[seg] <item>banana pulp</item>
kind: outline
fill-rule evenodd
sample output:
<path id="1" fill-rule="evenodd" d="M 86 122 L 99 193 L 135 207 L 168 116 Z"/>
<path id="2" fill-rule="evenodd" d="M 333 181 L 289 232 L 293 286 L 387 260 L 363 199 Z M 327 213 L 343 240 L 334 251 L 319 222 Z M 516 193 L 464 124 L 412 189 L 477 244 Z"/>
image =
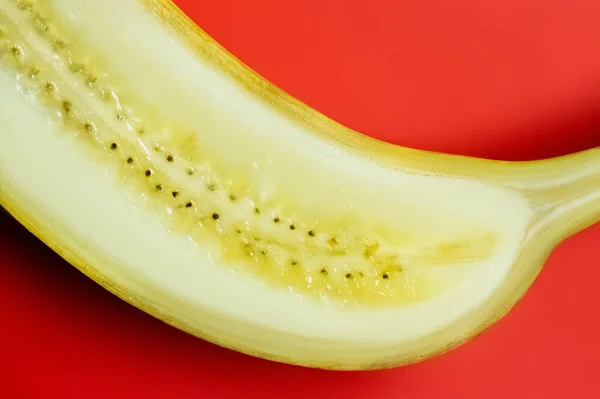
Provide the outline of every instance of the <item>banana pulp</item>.
<path id="1" fill-rule="evenodd" d="M 409 363 L 456 345 L 505 312 L 534 277 L 554 242 L 532 243 L 546 197 L 528 195 L 533 183 L 531 170 L 547 171 L 548 167 L 467 159 L 396 148 L 367 138 L 338 125 L 281 92 L 258 77 L 204 35 L 171 4 L 160 0 L 0 0 L 0 203 L 35 234 L 75 266 L 120 297 L 168 323 L 212 342 L 265 358 L 316 367 L 347 369 L 380 367 Z M 597 190 L 585 190 L 585 204 L 597 201 Z M 586 173 L 584 183 L 600 176 Z"/>

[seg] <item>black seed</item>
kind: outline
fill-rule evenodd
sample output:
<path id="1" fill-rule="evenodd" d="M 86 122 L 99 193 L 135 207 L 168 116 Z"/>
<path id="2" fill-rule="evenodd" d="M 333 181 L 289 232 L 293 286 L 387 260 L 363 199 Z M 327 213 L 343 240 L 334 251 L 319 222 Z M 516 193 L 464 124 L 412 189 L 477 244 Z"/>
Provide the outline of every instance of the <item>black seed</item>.
<path id="1" fill-rule="evenodd" d="M 187 172 L 189 176 L 190 174 L 190 176 L 194 175 L 195 171 L 193 170 L 195 169 L 189 168 Z"/>
<path id="2" fill-rule="evenodd" d="M 255 209 L 254 207 L 254 211 L 256 214 L 260 214 L 261 210 L 257 207 Z"/>
<path id="3" fill-rule="evenodd" d="M 346 273 L 345 276 L 345 278 L 350 279 L 353 277 L 352 273 Z"/>
<path id="4" fill-rule="evenodd" d="M 309 230 L 308 233 L 309 236 L 313 237 L 315 236 L 315 232 L 313 230 Z"/>
<path id="5" fill-rule="evenodd" d="M 148 169 L 145 171 L 145 175 L 148 177 L 150 177 L 152 174 L 152 170 Z"/>
<path id="6" fill-rule="evenodd" d="M 212 216 L 213 219 L 215 220 L 219 219 L 220 215 L 217 213 L 213 213 Z"/>
<path id="7" fill-rule="evenodd" d="M 139 128 L 138 130 L 138 134 L 143 135 L 145 132 L 144 128 Z"/>
<path id="8" fill-rule="evenodd" d="M 321 274 L 326 275 L 328 274 L 328 270 L 326 268 L 322 268 L 320 271 Z"/>
<path id="9" fill-rule="evenodd" d="M 89 135 L 90 134 L 94 133 L 96 129 L 92 122 L 86 122 L 81 125 L 82 129 L 86 131 Z"/>
<path id="10" fill-rule="evenodd" d="M 237 199 L 235 195 L 234 194 L 230 194 L 229 197 L 229 198 L 231 201 L 235 201 Z"/>
<path id="11" fill-rule="evenodd" d="M 279 223 L 280 222 L 280 218 L 278 217 L 276 217 L 272 220 L 276 223 Z"/>
<path id="12" fill-rule="evenodd" d="M 118 147 L 118 145 L 117 144 L 113 142 L 110 147 L 112 150 L 116 150 Z"/>
<path id="13" fill-rule="evenodd" d="M 298 263 L 298 261 L 294 260 L 291 262 L 291 265 L 296 266 Z"/>
<path id="14" fill-rule="evenodd" d="M 127 159 L 127 163 L 130 164 L 132 164 L 134 161 L 132 157 L 128 157 Z"/>
<path id="15" fill-rule="evenodd" d="M 118 113 L 116 117 L 118 119 L 116 120 L 123 121 L 124 121 L 125 117 L 123 114 Z"/>
<path id="16" fill-rule="evenodd" d="M 215 186 L 215 185 L 211 183 L 212 184 L 208 184 L 207 187 L 210 191 L 214 191 L 216 187 Z"/>
<path id="17" fill-rule="evenodd" d="M 72 103 L 68 101 L 63 101 L 62 103 L 62 107 L 65 112 L 70 113 L 72 109 Z"/>
<path id="18" fill-rule="evenodd" d="M 242 231 L 240 229 L 236 229 L 236 233 L 241 234 Z"/>
<path id="19" fill-rule="evenodd" d="M 45 87 L 46 93 L 49 95 L 53 95 L 56 91 L 56 87 L 54 83 L 52 82 L 46 82 Z"/>
<path id="20" fill-rule="evenodd" d="M 179 194 L 180 193 L 176 190 L 171 192 L 173 193 L 172 194 L 173 198 L 177 198 Z"/>
<path id="21" fill-rule="evenodd" d="M 290 230 L 295 230 L 296 228 L 297 227 L 293 224 L 292 224 L 289 226 Z"/>
<path id="22" fill-rule="evenodd" d="M 155 188 L 157 191 L 161 191 L 162 190 L 162 186 L 161 184 L 157 184 L 155 187 Z"/>
<path id="23" fill-rule="evenodd" d="M 167 159 L 168 162 L 172 162 L 174 161 L 174 157 L 172 155 L 168 155 L 166 159 Z"/>
<path id="24" fill-rule="evenodd" d="M 17 46 L 12 46 L 9 50 L 12 55 L 17 59 L 19 59 L 23 56 L 23 52 L 21 48 Z"/>
<path id="25" fill-rule="evenodd" d="M 359 271 L 359 276 L 362 277 L 364 276 L 364 273 L 361 271 Z"/>
<path id="26" fill-rule="evenodd" d="M 268 252 L 265 250 L 261 250 L 261 254 L 266 256 L 267 254 L 268 256 Z"/>
<path id="27" fill-rule="evenodd" d="M 387 273 L 383 273 L 382 276 L 383 279 L 387 279 L 389 278 L 389 274 Z"/>
<path id="28" fill-rule="evenodd" d="M 186 203 L 185 206 L 187 208 L 189 208 L 193 206 L 193 203 L 190 201 Z"/>

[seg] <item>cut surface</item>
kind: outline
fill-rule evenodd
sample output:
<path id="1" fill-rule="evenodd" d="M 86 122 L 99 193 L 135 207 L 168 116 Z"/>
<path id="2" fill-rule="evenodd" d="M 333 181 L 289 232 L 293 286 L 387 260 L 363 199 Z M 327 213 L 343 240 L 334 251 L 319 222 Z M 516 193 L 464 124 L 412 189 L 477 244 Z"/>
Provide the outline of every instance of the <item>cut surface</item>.
<path id="1" fill-rule="evenodd" d="M 404 345 L 446 327 L 484 302 L 505 279 L 519 254 L 531 215 L 529 205 L 519 193 L 472 178 L 405 169 L 373 159 L 371 154 L 327 137 L 327 132 L 308 128 L 300 111 L 293 115 L 265 99 L 249 84 L 230 74 L 212 54 L 210 44 L 198 50 L 182 32 L 182 24 L 164 22 L 172 10 L 159 2 L 70 0 L 36 1 L 0 0 L 0 200 L 16 214 L 27 208 L 31 223 L 55 236 L 89 268 L 83 270 L 129 290 L 131 302 L 149 300 L 164 319 L 217 342 L 249 352 L 303 363 L 353 365 L 375 363 L 384 356 L 400 356 L 415 349 Z"/>

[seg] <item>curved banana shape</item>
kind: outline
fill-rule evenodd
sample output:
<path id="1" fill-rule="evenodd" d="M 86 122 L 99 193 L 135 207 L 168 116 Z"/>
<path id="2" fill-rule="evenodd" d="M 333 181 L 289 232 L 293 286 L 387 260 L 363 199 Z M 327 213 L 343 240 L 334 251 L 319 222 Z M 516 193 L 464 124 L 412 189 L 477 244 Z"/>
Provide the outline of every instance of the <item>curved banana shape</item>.
<path id="1" fill-rule="evenodd" d="M 345 128 L 278 90 L 227 53 L 167 0 L 0 0 L 0 204 L 37 236 L 77 268 L 126 301 L 176 327 L 220 345 L 273 360 L 321 368 L 360 369 L 402 365 L 435 355 L 464 342 L 507 312 L 531 284 L 553 247 L 561 240 L 600 219 L 600 149 L 540 162 L 509 163 L 431 153 L 384 144 Z"/>

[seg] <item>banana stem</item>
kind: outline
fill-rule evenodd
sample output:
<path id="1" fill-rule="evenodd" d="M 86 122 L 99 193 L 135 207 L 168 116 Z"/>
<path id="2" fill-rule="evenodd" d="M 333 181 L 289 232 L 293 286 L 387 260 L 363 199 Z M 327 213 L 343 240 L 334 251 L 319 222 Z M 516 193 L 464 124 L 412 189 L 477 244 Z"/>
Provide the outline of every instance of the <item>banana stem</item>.
<path id="1" fill-rule="evenodd" d="M 538 225 L 553 235 L 556 240 L 562 240 L 600 221 L 600 147 L 593 149 L 567 156 L 540 162 L 534 166 L 534 178 L 538 186 L 529 189 L 526 193 L 533 203 L 537 217 Z"/>

